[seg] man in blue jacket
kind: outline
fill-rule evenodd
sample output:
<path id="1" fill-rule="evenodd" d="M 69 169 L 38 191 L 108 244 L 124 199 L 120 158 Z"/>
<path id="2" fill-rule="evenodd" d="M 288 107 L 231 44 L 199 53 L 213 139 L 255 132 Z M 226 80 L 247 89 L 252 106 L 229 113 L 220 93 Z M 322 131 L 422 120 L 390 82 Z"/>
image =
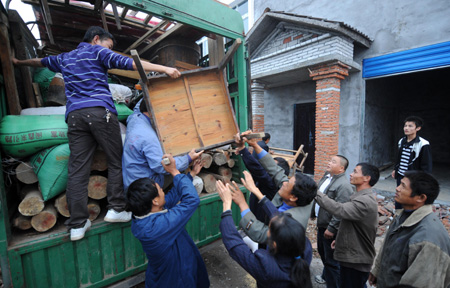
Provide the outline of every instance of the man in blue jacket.
<path id="1" fill-rule="evenodd" d="M 206 268 L 202 258 L 195 244 L 186 231 L 185 226 L 197 208 L 200 202 L 197 192 L 192 183 L 192 174 L 180 174 L 176 167 L 176 161 L 171 155 L 167 154 L 162 157 L 168 157 L 171 163 L 167 165 L 163 165 L 164 169 L 174 177 L 174 187 L 165 195 L 159 184 L 148 178 L 142 178 L 135 181 L 129 186 L 127 193 L 128 205 L 133 214 L 133 218 L 131 227 L 133 235 L 140 241 L 148 259 L 148 266 L 146 272 L 146 287 L 168 287 L 175 288 L 180 287 L 196 288 L 209 287 L 209 281 Z M 193 170 L 196 174 L 201 170 L 201 164 L 195 164 Z"/>
<path id="2" fill-rule="evenodd" d="M 123 186 L 121 160 L 122 156 L 122 142 L 117 114 L 108 84 L 108 69 L 138 70 L 132 59 L 113 52 L 114 36 L 100 27 L 92 26 L 87 31 L 83 39 L 76 49 L 70 52 L 48 57 L 23 60 L 12 59 L 15 65 L 23 66 L 46 67 L 53 71 L 62 73 L 64 78 L 67 101 L 65 118 L 68 125 L 68 139 L 71 152 L 68 165 L 68 180 L 66 192 L 70 217 L 65 223 L 70 231 L 70 239 L 73 241 L 82 239 L 91 225 L 87 208 L 88 196 L 88 186 L 91 164 L 94 152 L 99 145 L 107 155 L 108 165 L 108 180 L 107 189 L 108 211 L 104 219 L 108 222 L 127 222 L 131 220 L 131 214 L 125 211 L 126 204 L 123 194 Z M 176 69 L 147 62 L 142 62 L 144 70 L 154 71 L 164 73 L 173 78 L 180 77 L 180 72 Z"/>

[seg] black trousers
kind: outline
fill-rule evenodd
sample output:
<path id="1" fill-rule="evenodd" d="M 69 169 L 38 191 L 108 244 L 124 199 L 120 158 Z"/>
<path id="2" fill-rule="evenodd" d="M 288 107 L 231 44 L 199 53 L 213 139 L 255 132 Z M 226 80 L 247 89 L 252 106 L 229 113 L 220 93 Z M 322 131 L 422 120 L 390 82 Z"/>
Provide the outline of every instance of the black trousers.
<path id="1" fill-rule="evenodd" d="M 108 123 L 106 117 L 106 109 L 102 107 L 92 107 L 73 111 L 69 114 L 67 119 L 70 154 L 68 166 L 68 180 L 66 193 L 69 211 L 71 216 L 65 223 L 68 228 L 78 228 L 83 226 L 89 217 L 87 206 L 88 198 L 88 185 L 93 155 L 98 145 L 100 146 L 107 156 L 108 166 L 107 198 L 108 202 L 108 209 L 113 209 L 119 212 L 123 211 L 126 207 L 126 203 L 123 192 L 122 165 L 121 165 L 123 149 L 119 123 L 116 115 L 111 114 Z"/>
<path id="2" fill-rule="evenodd" d="M 369 275 L 369 272 L 365 272 L 359 271 L 355 269 L 347 267 L 341 265 L 340 267 L 340 271 L 341 287 L 350 288 L 367 288 L 366 283 L 368 279 Z"/>
<path id="3" fill-rule="evenodd" d="M 331 239 L 325 239 L 324 234 L 326 228 L 318 228 L 317 240 L 318 250 L 320 256 L 324 266 L 322 274 L 322 278 L 326 281 L 327 288 L 340 288 L 340 267 L 339 262 L 334 259 L 334 249 L 331 248 L 331 243 L 336 239 L 336 235 Z"/>

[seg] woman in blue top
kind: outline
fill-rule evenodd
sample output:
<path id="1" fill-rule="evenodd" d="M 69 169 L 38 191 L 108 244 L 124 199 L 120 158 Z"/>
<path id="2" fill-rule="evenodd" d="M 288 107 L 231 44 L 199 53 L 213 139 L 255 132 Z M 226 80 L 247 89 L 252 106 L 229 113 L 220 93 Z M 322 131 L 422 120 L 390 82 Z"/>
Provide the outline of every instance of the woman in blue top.
<path id="1" fill-rule="evenodd" d="M 304 287 L 308 288 L 312 287 L 309 268 L 307 261 L 305 261 L 305 230 L 301 224 L 292 218 L 290 214 L 286 213 L 282 213 L 272 218 L 269 225 L 268 236 L 268 250 L 262 249 L 257 249 L 254 254 L 245 243 L 240 235 L 237 231 L 232 217 L 231 206 L 234 197 L 242 197 L 239 189 L 230 188 L 230 184 L 225 185 L 220 181 L 216 181 L 217 190 L 223 202 L 223 207 L 222 220 L 220 226 L 223 242 L 231 257 L 237 262 L 251 275 L 256 279 L 258 287 Z"/>

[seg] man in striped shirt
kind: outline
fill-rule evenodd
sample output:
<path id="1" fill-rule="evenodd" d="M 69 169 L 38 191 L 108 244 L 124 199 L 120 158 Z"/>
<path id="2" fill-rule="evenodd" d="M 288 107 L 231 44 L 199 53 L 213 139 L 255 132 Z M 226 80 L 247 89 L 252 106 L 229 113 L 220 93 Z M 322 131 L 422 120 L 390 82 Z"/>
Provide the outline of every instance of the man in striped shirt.
<path id="1" fill-rule="evenodd" d="M 132 59 L 113 52 L 114 36 L 100 27 L 91 26 L 87 31 L 82 41 L 74 51 L 53 56 L 24 60 L 12 59 L 15 65 L 23 66 L 46 67 L 53 71 L 62 73 L 65 81 L 65 92 L 67 99 L 65 119 L 68 125 L 68 139 L 71 152 L 68 167 L 68 180 L 66 193 L 70 217 L 65 223 L 70 231 L 70 237 L 72 241 L 82 239 L 91 225 L 87 208 L 88 196 L 88 185 L 92 158 L 98 144 L 107 155 L 108 167 L 108 180 L 107 189 L 108 211 L 104 220 L 108 222 L 127 222 L 131 220 L 131 212 L 125 212 L 126 202 L 123 193 L 123 185 L 121 161 L 122 157 L 122 142 L 117 114 L 108 84 L 108 69 L 138 70 Z M 165 73 L 175 79 L 180 76 L 180 72 L 174 68 L 143 62 L 144 70 Z"/>
<path id="2" fill-rule="evenodd" d="M 397 161 L 394 169 L 392 172 L 392 176 L 397 182 L 397 186 L 399 186 L 402 178 L 404 177 L 406 171 L 413 170 L 420 170 L 429 173 L 432 171 L 432 161 L 431 150 L 429 142 L 416 134 L 420 131 L 423 125 L 423 121 L 420 117 L 414 116 L 407 117 L 404 122 L 404 131 L 405 137 L 401 138 L 398 143 L 398 152 Z M 403 206 L 395 201 L 395 209 L 401 209 Z"/>

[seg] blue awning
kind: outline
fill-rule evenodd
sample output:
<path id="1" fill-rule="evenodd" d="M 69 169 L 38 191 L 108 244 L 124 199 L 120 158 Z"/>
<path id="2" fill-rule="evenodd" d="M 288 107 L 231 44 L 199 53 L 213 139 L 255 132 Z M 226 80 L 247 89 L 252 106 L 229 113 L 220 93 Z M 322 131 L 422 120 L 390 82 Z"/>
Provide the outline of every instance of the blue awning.
<path id="1" fill-rule="evenodd" d="M 421 70 L 450 66 L 450 42 L 444 42 L 442 43 L 436 44 L 407 50 L 380 56 L 366 59 L 363 60 L 363 78 L 369 78 Z"/>

